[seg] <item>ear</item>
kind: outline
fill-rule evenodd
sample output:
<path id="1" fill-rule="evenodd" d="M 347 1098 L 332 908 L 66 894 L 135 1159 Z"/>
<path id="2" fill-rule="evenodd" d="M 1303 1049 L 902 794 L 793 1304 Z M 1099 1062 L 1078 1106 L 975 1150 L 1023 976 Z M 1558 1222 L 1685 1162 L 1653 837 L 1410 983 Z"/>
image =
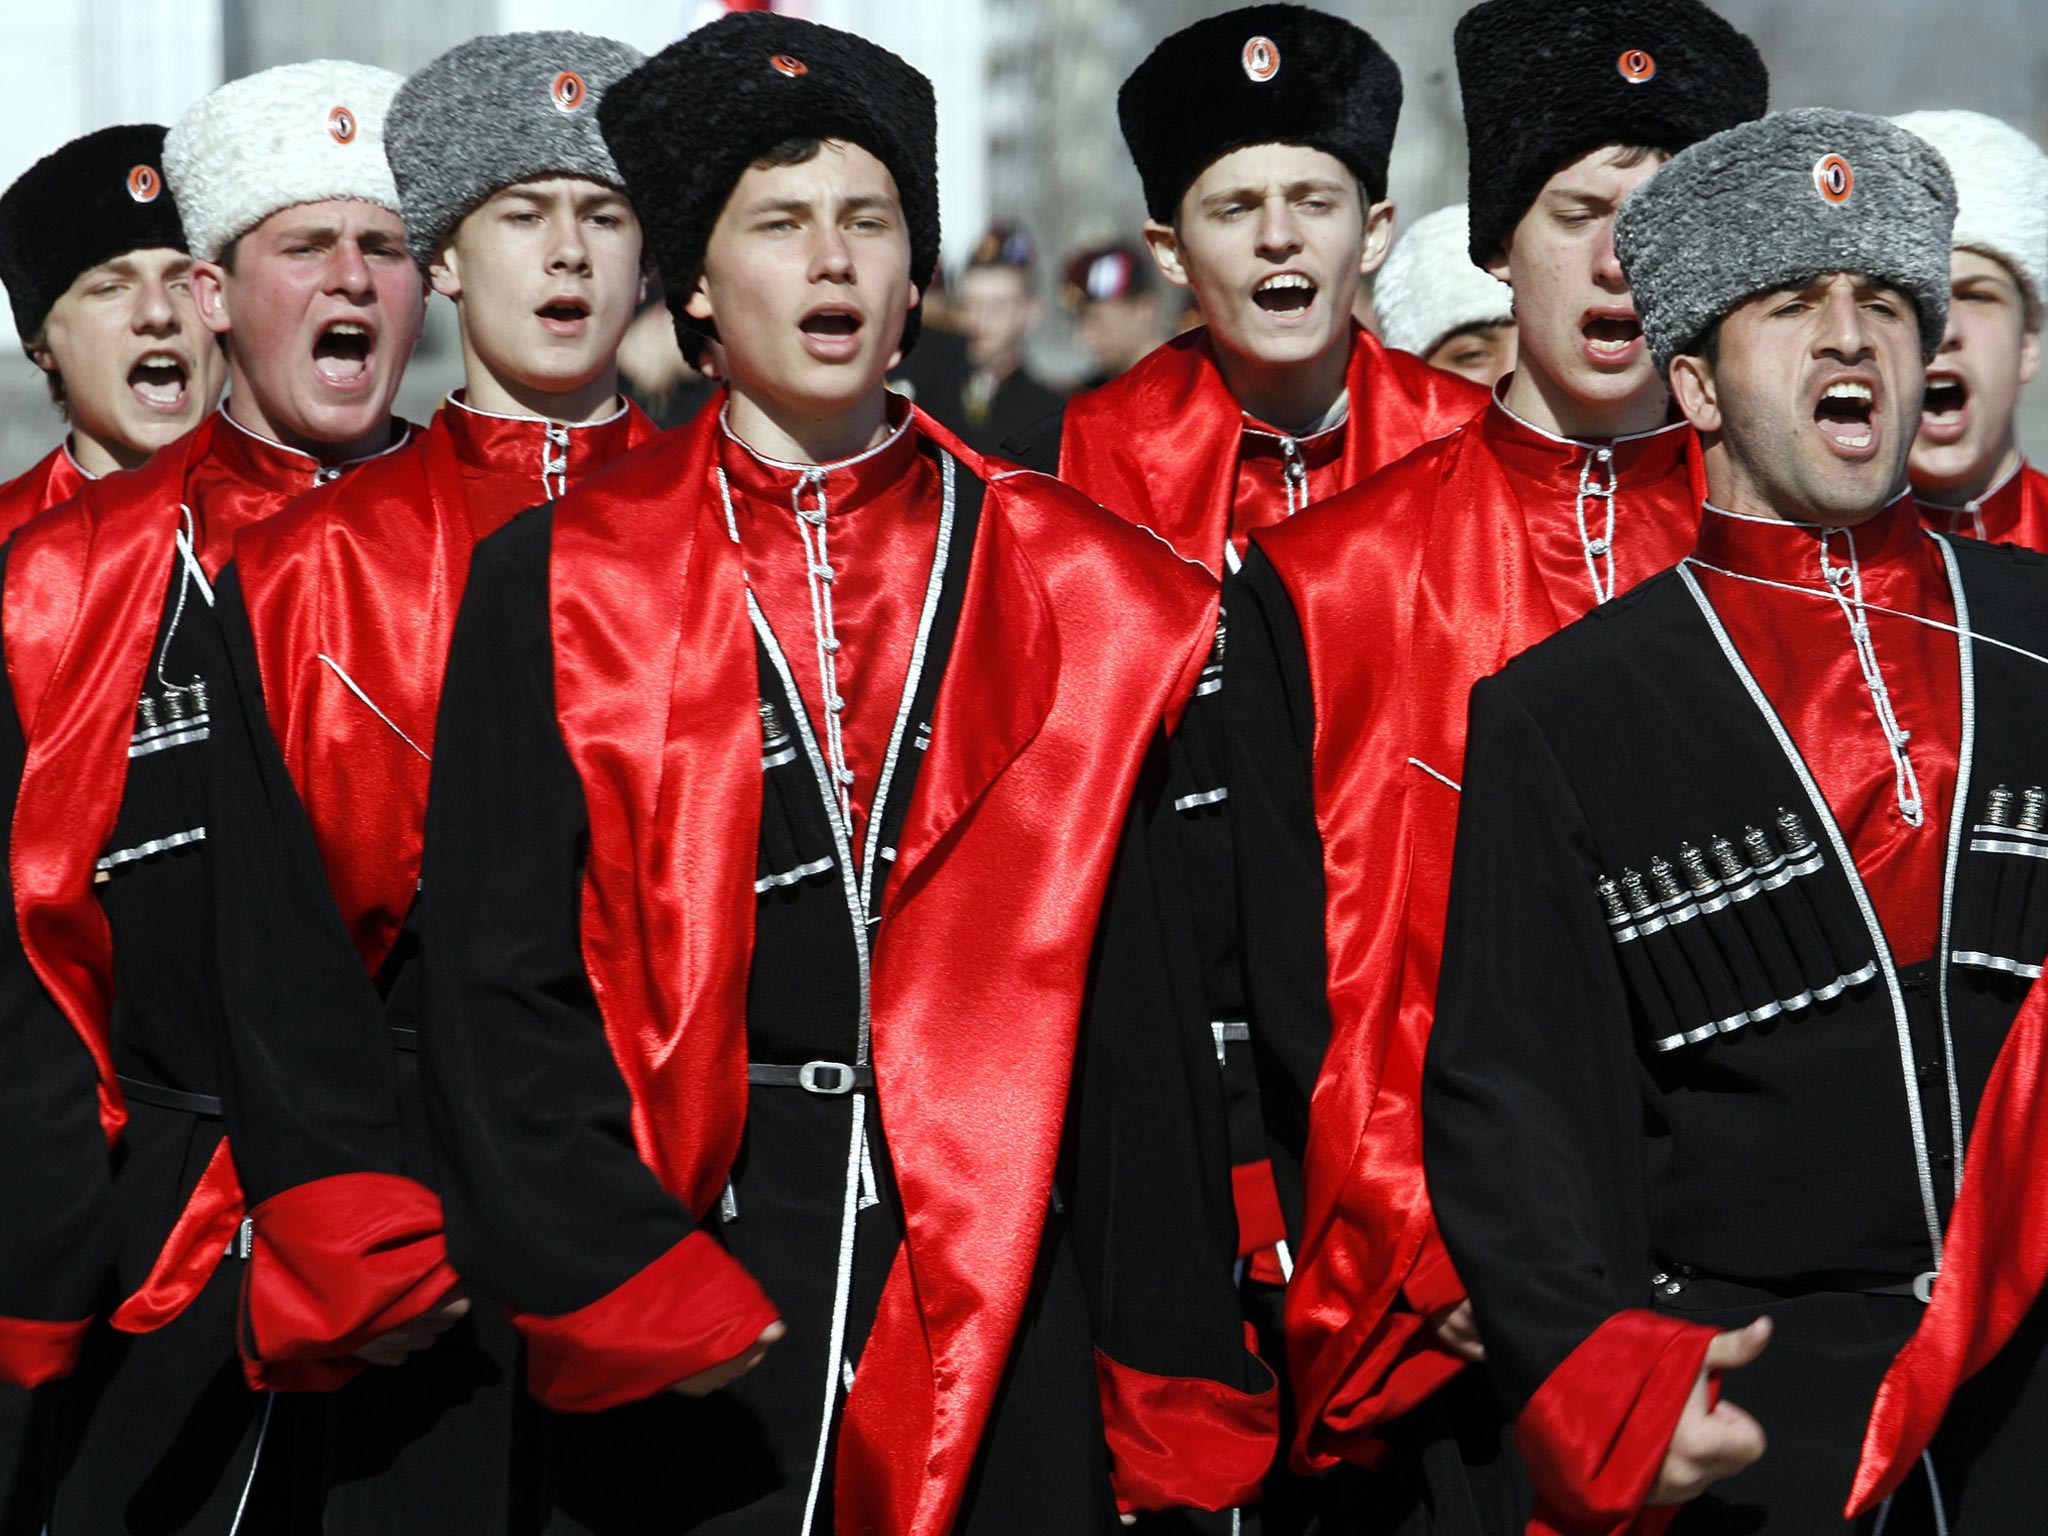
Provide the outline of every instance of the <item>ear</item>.
<path id="1" fill-rule="evenodd" d="M 46 373 L 58 373 L 58 366 L 54 354 L 45 342 L 38 340 L 30 345 L 28 349 L 29 356 L 36 366 Z"/>
<path id="2" fill-rule="evenodd" d="M 1719 433 L 1723 424 L 1718 402 L 1717 385 L 1712 368 L 1705 357 L 1692 354 L 1680 354 L 1671 362 L 1668 381 L 1671 394 L 1680 411 L 1693 428 L 1703 434 Z"/>
<path id="3" fill-rule="evenodd" d="M 648 282 L 646 273 L 643 267 L 638 278 L 634 306 L 636 312 L 646 304 L 648 296 Z"/>
<path id="4" fill-rule="evenodd" d="M 226 283 L 228 274 L 217 262 L 195 261 L 190 274 L 191 290 L 200 319 L 209 331 L 216 335 L 226 335 L 232 330 Z"/>
<path id="5" fill-rule="evenodd" d="M 701 272 L 689 295 L 685 305 L 685 313 L 695 320 L 716 320 L 709 296 L 706 278 Z"/>
<path id="6" fill-rule="evenodd" d="M 2040 336 L 2038 330 L 2029 330 L 2023 334 L 2019 360 L 2019 378 L 2023 386 L 2033 382 L 2038 372 L 2041 358 Z"/>
<path id="7" fill-rule="evenodd" d="M 1509 251 L 1512 243 L 1512 234 L 1503 241 L 1486 261 L 1479 264 L 1489 275 L 1512 287 L 1513 281 Z"/>
<path id="8" fill-rule="evenodd" d="M 1363 241 L 1359 266 L 1360 277 L 1369 279 L 1380 269 L 1390 252 L 1396 220 L 1396 203 L 1390 197 L 1373 204 L 1366 210 Z"/>
<path id="9" fill-rule="evenodd" d="M 1162 276 L 1171 284 L 1185 288 L 1192 284 L 1185 268 L 1177 232 L 1171 225 L 1148 219 L 1143 226 L 1143 234 L 1149 251 Z"/>
<path id="10" fill-rule="evenodd" d="M 428 278 L 432 291 L 453 300 L 460 300 L 463 291 L 459 270 L 459 257 L 454 244 L 451 240 L 444 244 L 429 265 Z"/>

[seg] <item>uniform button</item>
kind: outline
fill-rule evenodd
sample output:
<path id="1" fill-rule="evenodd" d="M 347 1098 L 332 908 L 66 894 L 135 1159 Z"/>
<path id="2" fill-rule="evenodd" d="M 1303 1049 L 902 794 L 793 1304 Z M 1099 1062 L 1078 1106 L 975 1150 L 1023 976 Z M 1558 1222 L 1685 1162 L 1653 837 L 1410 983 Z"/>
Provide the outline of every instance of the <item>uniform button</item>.
<path id="1" fill-rule="evenodd" d="M 1944 1170 L 1949 1169 L 1953 1164 L 1953 1158 L 1951 1154 L 1945 1152 L 1937 1154 L 1932 1160 L 1933 1165 Z"/>

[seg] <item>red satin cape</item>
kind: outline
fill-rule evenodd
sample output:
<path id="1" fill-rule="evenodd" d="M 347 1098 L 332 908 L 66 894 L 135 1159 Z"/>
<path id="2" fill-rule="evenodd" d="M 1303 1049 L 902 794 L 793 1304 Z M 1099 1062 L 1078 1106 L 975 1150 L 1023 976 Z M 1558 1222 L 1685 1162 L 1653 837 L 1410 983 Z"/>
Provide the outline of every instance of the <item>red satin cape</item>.
<path id="1" fill-rule="evenodd" d="M 446 656 L 475 544 L 537 498 L 531 463 L 518 464 L 511 495 L 471 493 L 478 476 L 459 464 L 444 408 L 409 448 L 365 464 L 340 483 L 302 497 L 285 513 L 247 530 L 236 541 L 235 558 L 274 734 L 308 817 L 333 894 L 366 970 L 378 971 L 401 932 L 418 881 L 431 753 Z M 657 432 L 643 412 L 629 404 L 623 449 L 638 447 Z M 389 721 L 361 702 L 322 657 L 345 670 Z"/>
<path id="2" fill-rule="evenodd" d="M 1059 477 L 1111 511 L 1154 531 L 1186 559 L 1200 563 L 1220 579 L 1235 486 L 1244 411 L 1218 369 L 1207 328 L 1197 328 L 1164 344 L 1119 377 L 1066 403 L 1059 463 Z M 1346 381 L 1349 399 L 1340 484 L 1347 488 L 1472 418 L 1488 401 L 1483 388 L 1383 344 L 1354 324 Z"/>
<path id="3" fill-rule="evenodd" d="M 1304 1179 L 1304 1230 L 1285 1304 L 1290 1366 L 1300 1401 L 1294 1464 L 1307 1473 L 1376 1459 L 1378 1427 L 1412 1409 L 1463 1368 L 1461 1360 L 1434 1345 L 1427 1318 L 1465 1295 L 1435 1227 L 1421 1157 L 1420 1097 L 1424 1057 L 1434 1012 L 1465 742 L 1466 699 L 1473 684 L 1582 613 L 1561 609 L 1530 548 L 1526 516 L 1480 423 L 1472 423 L 1334 500 L 1254 536 L 1289 592 L 1305 637 L 1315 709 L 1314 794 L 1323 851 L 1331 1038 L 1312 1100 Z M 1681 554 L 1690 547 L 1705 483 L 1696 445 L 1688 443 L 1686 473 L 1671 477 L 1669 492 L 1638 491 L 1625 513 Z"/>
<path id="4" fill-rule="evenodd" d="M 1026 1304 L 1059 1147 L 1090 944 L 1119 829 L 1099 808 L 1127 802 L 1149 734 L 1191 687 L 1208 647 L 1209 584 L 1046 478 L 1015 471 L 988 481 L 961 617 L 877 934 L 871 995 L 878 1098 L 889 1127 L 906 1228 L 843 1419 L 836 1480 L 837 1528 L 849 1536 L 938 1536 L 952 1525 Z M 609 1039 L 632 1099 L 635 1141 L 648 1165 L 694 1212 L 706 1212 L 723 1185 L 745 1121 L 745 1001 L 760 800 L 758 680 L 741 564 L 712 481 L 717 417 L 707 409 L 693 424 L 576 489 L 555 509 L 550 598 L 559 727 L 584 789 L 591 829 L 582 914 L 584 952 Z M 983 477 L 984 462 L 919 412 L 915 428 Z"/>
<path id="5" fill-rule="evenodd" d="M 2048 1057 L 2048 988 L 2036 980 L 2007 1036 L 1977 1109 L 1960 1194 L 1947 1231 L 1941 1273 L 1920 1323 L 1887 1372 L 1875 1400 L 1845 1516 L 1856 1519 L 1899 1488 L 1933 1438 L 1957 1390 L 2007 1343 L 2048 1285 L 2048 1097 L 2043 1094 L 2042 1065 Z"/>
<path id="6" fill-rule="evenodd" d="M 74 499 L 23 528 L 11 543 L 1 608 L 9 679 L 29 747 L 13 821 L 11 868 L 16 920 L 32 968 L 93 1056 L 99 1078 L 99 1118 L 111 1146 L 127 1120 L 111 1058 L 112 948 L 109 926 L 93 889 L 94 866 L 114 827 L 125 786 L 128 738 L 168 586 L 188 478 L 211 454 L 217 432 L 234 431 L 216 414 L 137 470 L 88 482 Z M 209 1278 L 242 1216 L 242 1194 L 225 1141 L 215 1151 L 143 1286 L 114 1313 L 114 1326 L 132 1332 L 152 1331 L 178 1315 Z M 217 573 L 237 529 L 274 512 L 296 493 L 241 484 L 191 507 L 198 558 L 210 575 Z"/>
<path id="7" fill-rule="evenodd" d="M 94 478 L 83 471 L 69 453 L 67 445 L 61 444 L 29 470 L 0 487 L 0 541 L 4 541 L 31 518 L 71 497 Z"/>

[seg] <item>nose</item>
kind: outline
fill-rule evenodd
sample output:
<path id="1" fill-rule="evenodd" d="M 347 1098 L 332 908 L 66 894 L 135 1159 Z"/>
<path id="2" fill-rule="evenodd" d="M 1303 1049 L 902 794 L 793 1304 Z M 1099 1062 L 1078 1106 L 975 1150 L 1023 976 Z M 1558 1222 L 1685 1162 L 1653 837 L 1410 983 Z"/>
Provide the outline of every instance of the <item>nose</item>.
<path id="1" fill-rule="evenodd" d="M 1964 343 L 1960 323 L 1960 315 L 1961 305 L 1952 294 L 1946 318 L 1943 337 L 1939 349 L 1940 354 L 1950 354 L 1960 349 Z"/>
<path id="2" fill-rule="evenodd" d="M 1261 207 L 1256 235 L 1256 251 L 1262 257 L 1271 261 L 1280 262 L 1300 251 L 1303 244 L 1299 222 L 1291 205 L 1284 197 L 1276 195 L 1265 200 Z"/>
<path id="3" fill-rule="evenodd" d="M 345 237 L 337 242 L 330 256 L 327 277 L 327 290 L 359 302 L 368 302 L 374 295 L 374 279 L 358 240 Z"/>
<path id="4" fill-rule="evenodd" d="M 1596 284 L 1605 291 L 1616 293 L 1626 293 L 1629 287 L 1614 245 L 1614 220 L 1611 215 L 1603 219 L 1594 258 L 1594 277 Z"/>
<path id="5" fill-rule="evenodd" d="M 819 229 L 815 237 L 812 254 L 812 281 L 848 282 L 852 280 L 854 272 L 851 247 L 844 234 L 836 225 L 826 224 Z"/>
<path id="6" fill-rule="evenodd" d="M 176 301 L 167 282 L 161 277 L 152 277 L 143 282 L 138 289 L 134 310 L 133 328 L 139 334 L 162 337 L 176 334 L 179 324 Z"/>
<path id="7" fill-rule="evenodd" d="M 1829 285 L 1821 305 L 1821 322 L 1815 346 L 1816 355 L 1831 357 L 1843 362 L 1857 362 L 1871 355 L 1871 344 L 1864 311 L 1856 301 L 1854 285 L 1846 275 L 1837 275 Z"/>
<path id="8" fill-rule="evenodd" d="M 549 271 L 587 274 L 590 270 L 590 256 L 581 220 L 572 214 L 551 221 L 552 247 L 549 266 Z"/>

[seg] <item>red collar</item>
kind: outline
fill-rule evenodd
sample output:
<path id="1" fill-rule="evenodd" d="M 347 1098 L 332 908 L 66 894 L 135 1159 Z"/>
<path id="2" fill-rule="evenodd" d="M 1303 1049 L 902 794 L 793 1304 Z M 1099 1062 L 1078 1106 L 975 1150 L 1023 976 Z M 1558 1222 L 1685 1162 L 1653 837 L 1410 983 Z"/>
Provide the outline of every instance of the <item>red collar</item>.
<path id="1" fill-rule="evenodd" d="M 1684 420 L 1645 432 L 1604 439 L 1578 439 L 1550 434 L 1519 417 L 1502 402 L 1502 386 L 1496 386 L 1493 403 L 1479 418 L 1480 433 L 1508 474 L 1551 487 L 1575 485 L 1589 453 L 1609 452 L 1617 479 L 1635 480 L 1654 479 L 1675 471 L 1684 460 L 1692 431 Z"/>
<path id="2" fill-rule="evenodd" d="M 210 458 L 231 476 L 264 491 L 296 494 L 339 478 L 344 471 L 402 449 L 411 440 L 411 426 L 399 418 L 392 418 L 393 440 L 384 449 L 329 465 L 312 455 L 270 439 L 237 421 L 224 403 L 212 419 L 219 424 L 205 443 Z"/>
<path id="3" fill-rule="evenodd" d="M 452 444 L 457 461 L 465 471 L 499 475 L 526 465 L 534 476 L 537 503 L 561 494 L 559 476 L 574 481 L 609 461 L 625 448 L 634 430 L 632 406 L 622 395 L 611 414 L 585 423 L 564 423 L 541 417 L 497 414 L 469 405 L 459 389 L 448 396 L 436 419 Z"/>
<path id="4" fill-rule="evenodd" d="M 1948 582 L 1941 550 L 1921 526 L 1913 501 L 1903 493 L 1868 520 L 1852 528 L 1829 528 L 1814 524 L 1785 522 L 1731 513 L 1706 503 L 1693 559 L 1704 565 L 1743 577 L 1823 592 L 1827 587 L 1826 570 L 1852 569 L 1860 576 L 1865 601 L 1916 614 L 1948 600 Z M 1765 592 L 1771 589 L 1745 583 L 1744 590 Z"/>
<path id="5" fill-rule="evenodd" d="M 918 434 L 912 430 L 912 413 L 908 403 L 892 396 L 888 410 L 893 422 L 888 436 L 879 444 L 861 454 L 833 463 L 817 465 L 774 459 L 753 449 L 732 430 L 725 405 L 718 412 L 717 460 L 735 491 L 751 500 L 788 507 L 801 485 L 806 505 L 814 505 L 812 495 L 821 493 L 829 515 L 850 514 L 903 480 L 918 452 Z"/>

